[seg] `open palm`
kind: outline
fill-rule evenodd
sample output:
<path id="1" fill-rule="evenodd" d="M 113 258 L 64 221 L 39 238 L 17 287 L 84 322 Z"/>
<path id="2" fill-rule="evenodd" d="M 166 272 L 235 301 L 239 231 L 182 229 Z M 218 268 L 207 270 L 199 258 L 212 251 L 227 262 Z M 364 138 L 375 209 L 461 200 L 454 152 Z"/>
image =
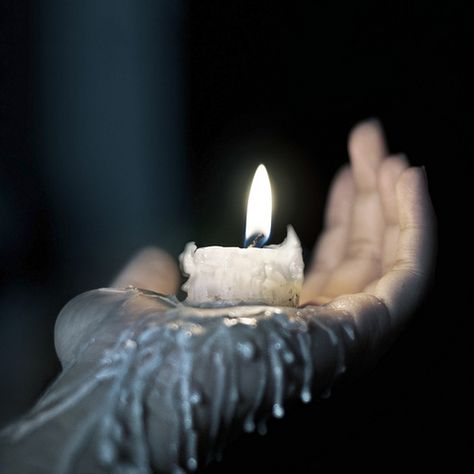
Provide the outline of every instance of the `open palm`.
<path id="1" fill-rule="evenodd" d="M 349 137 L 349 152 L 351 164 L 344 167 L 337 175 L 331 188 L 326 214 L 325 229 L 315 249 L 315 254 L 304 284 L 301 302 L 319 304 L 328 302 L 341 295 L 364 293 L 376 296 L 386 304 L 391 314 L 402 319 L 415 305 L 431 272 L 434 251 L 434 215 L 429 197 L 425 173 L 422 168 L 409 167 L 407 159 L 402 155 L 389 156 L 381 126 L 377 121 L 367 121 L 356 126 Z"/>
<path id="2" fill-rule="evenodd" d="M 172 258 L 160 249 L 146 248 L 120 274 L 112 286 L 123 287 L 130 284 L 147 290 L 107 288 L 95 290 L 76 297 L 62 310 L 55 327 L 56 349 L 64 371 L 30 412 L 0 433 L 0 471 L 21 473 L 78 472 L 184 472 L 212 459 L 222 445 L 240 431 L 251 431 L 271 414 L 281 418 L 285 401 L 299 397 L 307 403 L 313 394 L 325 394 L 339 377 L 354 374 L 377 359 L 415 309 L 432 271 L 435 239 L 434 218 L 423 168 L 410 168 L 404 156 L 388 157 L 381 127 L 374 121 L 357 125 L 349 140 L 351 166 L 343 169 L 336 178 L 329 197 L 326 224 L 304 284 L 301 301 L 307 308 L 282 308 L 254 306 L 207 308 L 193 308 L 153 292 L 172 293 L 178 288 L 179 272 Z"/>
<path id="3" fill-rule="evenodd" d="M 343 167 L 335 178 L 331 188 L 327 206 L 325 228 L 315 248 L 313 262 L 309 265 L 300 301 L 303 305 L 328 303 L 337 298 L 339 305 L 343 304 L 349 312 L 355 311 L 353 295 L 358 295 L 357 301 L 370 310 L 375 298 L 386 306 L 393 321 L 402 322 L 412 313 L 423 294 L 433 268 L 435 244 L 435 219 L 430 198 L 424 168 L 410 167 L 404 155 L 389 155 L 381 125 L 377 120 L 364 121 L 355 127 L 349 137 L 349 153 L 351 164 Z M 159 249 L 147 249 L 134 259 L 112 285 L 119 286 L 131 285 L 152 289 L 168 294 L 176 291 L 179 283 L 179 271 L 171 258 Z"/>

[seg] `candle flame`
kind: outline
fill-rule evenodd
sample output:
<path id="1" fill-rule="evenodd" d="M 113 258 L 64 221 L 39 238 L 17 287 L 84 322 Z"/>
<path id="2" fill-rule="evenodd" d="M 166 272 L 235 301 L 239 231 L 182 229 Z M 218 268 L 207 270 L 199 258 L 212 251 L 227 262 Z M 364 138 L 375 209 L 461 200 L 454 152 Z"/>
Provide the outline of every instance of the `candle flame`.
<path id="1" fill-rule="evenodd" d="M 261 164 L 257 168 L 252 183 L 248 199 L 245 237 L 246 241 L 259 235 L 263 235 L 260 241 L 260 247 L 267 241 L 270 235 L 272 212 L 272 192 L 269 178 L 265 165 Z"/>

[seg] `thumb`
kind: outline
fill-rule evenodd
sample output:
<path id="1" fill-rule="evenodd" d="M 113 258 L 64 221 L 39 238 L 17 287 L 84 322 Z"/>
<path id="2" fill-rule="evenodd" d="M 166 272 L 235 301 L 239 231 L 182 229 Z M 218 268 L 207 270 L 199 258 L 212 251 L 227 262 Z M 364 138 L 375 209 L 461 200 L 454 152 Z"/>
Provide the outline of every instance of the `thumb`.
<path id="1" fill-rule="evenodd" d="M 130 285 L 139 288 L 152 290 L 164 294 L 175 294 L 178 288 L 180 280 L 180 274 L 177 265 L 172 257 L 165 251 L 156 247 L 145 247 L 134 256 L 118 275 L 110 285 L 114 287 L 125 287 Z"/>

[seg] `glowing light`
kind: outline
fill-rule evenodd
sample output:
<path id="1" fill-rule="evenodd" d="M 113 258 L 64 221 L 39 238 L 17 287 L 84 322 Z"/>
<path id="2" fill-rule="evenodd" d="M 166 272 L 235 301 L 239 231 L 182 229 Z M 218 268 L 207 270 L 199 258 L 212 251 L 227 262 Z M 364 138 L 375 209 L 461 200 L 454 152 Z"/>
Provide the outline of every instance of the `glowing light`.
<path id="1" fill-rule="evenodd" d="M 252 238 L 263 235 L 258 241 L 260 247 L 269 239 L 271 229 L 272 207 L 272 192 L 269 177 L 266 169 L 264 165 L 260 164 L 255 173 L 250 190 L 247 206 L 246 228 L 245 235 L 246 242 Z"/>

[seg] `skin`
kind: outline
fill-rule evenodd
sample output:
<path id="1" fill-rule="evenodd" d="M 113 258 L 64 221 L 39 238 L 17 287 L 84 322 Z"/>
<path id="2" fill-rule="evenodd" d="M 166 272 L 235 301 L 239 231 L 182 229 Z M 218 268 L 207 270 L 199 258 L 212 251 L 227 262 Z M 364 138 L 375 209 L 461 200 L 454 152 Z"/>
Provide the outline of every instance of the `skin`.
<path id="1" fill-rule="evenodd" d="M 331 188 L 326 215 L 325 229 L 316 247 L 315 255 L 303 288 L 302 302 L 328 302 L 338 296 L 358 293 L 375 296 L 384 302 L 394 324 L 400 325 L 411 315 L 423 294 L 433 269 L 435 248 L 435 218 L 429 194 L 426 174 L 423 168 L 411 167 L 404 155 L 389 155 L 382 127 L 378 121 L 366 121 L 355 127 L 349 137 L 349 147 L 350 165 L 343 168 L 336 177 Z M 368 297 L 367 305 L 371 305 Z"/>
<path id="2" fill-rule="evenodd" d="M 184 472 L 206 464 L 224 444 L 244 430 L 245 421 L 283 415 L 282 404 L 292 399 L 310 400 L 309 389 L 315 396 L 327 390 L 338 378 L 353 375 L 376 362 L 415 311 L 432 274 L 435 248 L 435 221 L 423 168 L 410 168 L 404 156 L 389 156 L 380 124 L 374 120 L 357 125 L 349 137 L 350 166 L 343 168 L 335 179 L 329 196 L 325 229 L 316 247 L 314 259 L 308 271 L 301 297 L 302 309 L 249 306 L 194 309 L 143 290 L 100 289 L 77 296 L 60 312 L 55 329 L 55 346 L 64 371 L 30 412 L 0 434 L 0 471 L 19 473 L 114 472 Z M 125 287 L 130 285 L 168 295 L 178 290 L 179 272 L 174 260 L 161 250 L 146 248 L 131 260 L 111 286 Z M 198 393 L 200 401 L 191 407 L 190 393 Z M 251 353 L 239 352 L 238 347 L 251 348 Z M 231 312 L 248 315 L 235 318 Z M 309 396 L 302 395 L 306 385 Z"/>
<path id="3" fill-rule="evenodd" d="M 343 167 L 336 176 L 330 190 L 325 219 L 325 228 L 315 247 L 314 257 L 306 276 L 300 300 L 301 305 L 316 304 L 329 304 L 337 299 L 339 305 L 344 305 L 348 311 L 362 311 L 373 312 L 376 308 L 373 296 L 384 303 L 395 326 L 402 325 L 412 314 L 424 293 L 433 269 L 435 252 L 435 218 L 429 194 L 426 172 L 421 167 L 410 167 L 406 156 L 389 154 L 381 124 L 376 120 L 361 122 L 351 132 L 348 144 L 350 164 Z M 147 248 L 133 259 L 115 281 L 113 285 L 124 286 L 129 284 L 167 294 L 175 293 L 178 289 L 179 271 L 173 260 L 161 250 Z M 161 270 L 157 272 L 150 271 L 156 268 Z"/>

